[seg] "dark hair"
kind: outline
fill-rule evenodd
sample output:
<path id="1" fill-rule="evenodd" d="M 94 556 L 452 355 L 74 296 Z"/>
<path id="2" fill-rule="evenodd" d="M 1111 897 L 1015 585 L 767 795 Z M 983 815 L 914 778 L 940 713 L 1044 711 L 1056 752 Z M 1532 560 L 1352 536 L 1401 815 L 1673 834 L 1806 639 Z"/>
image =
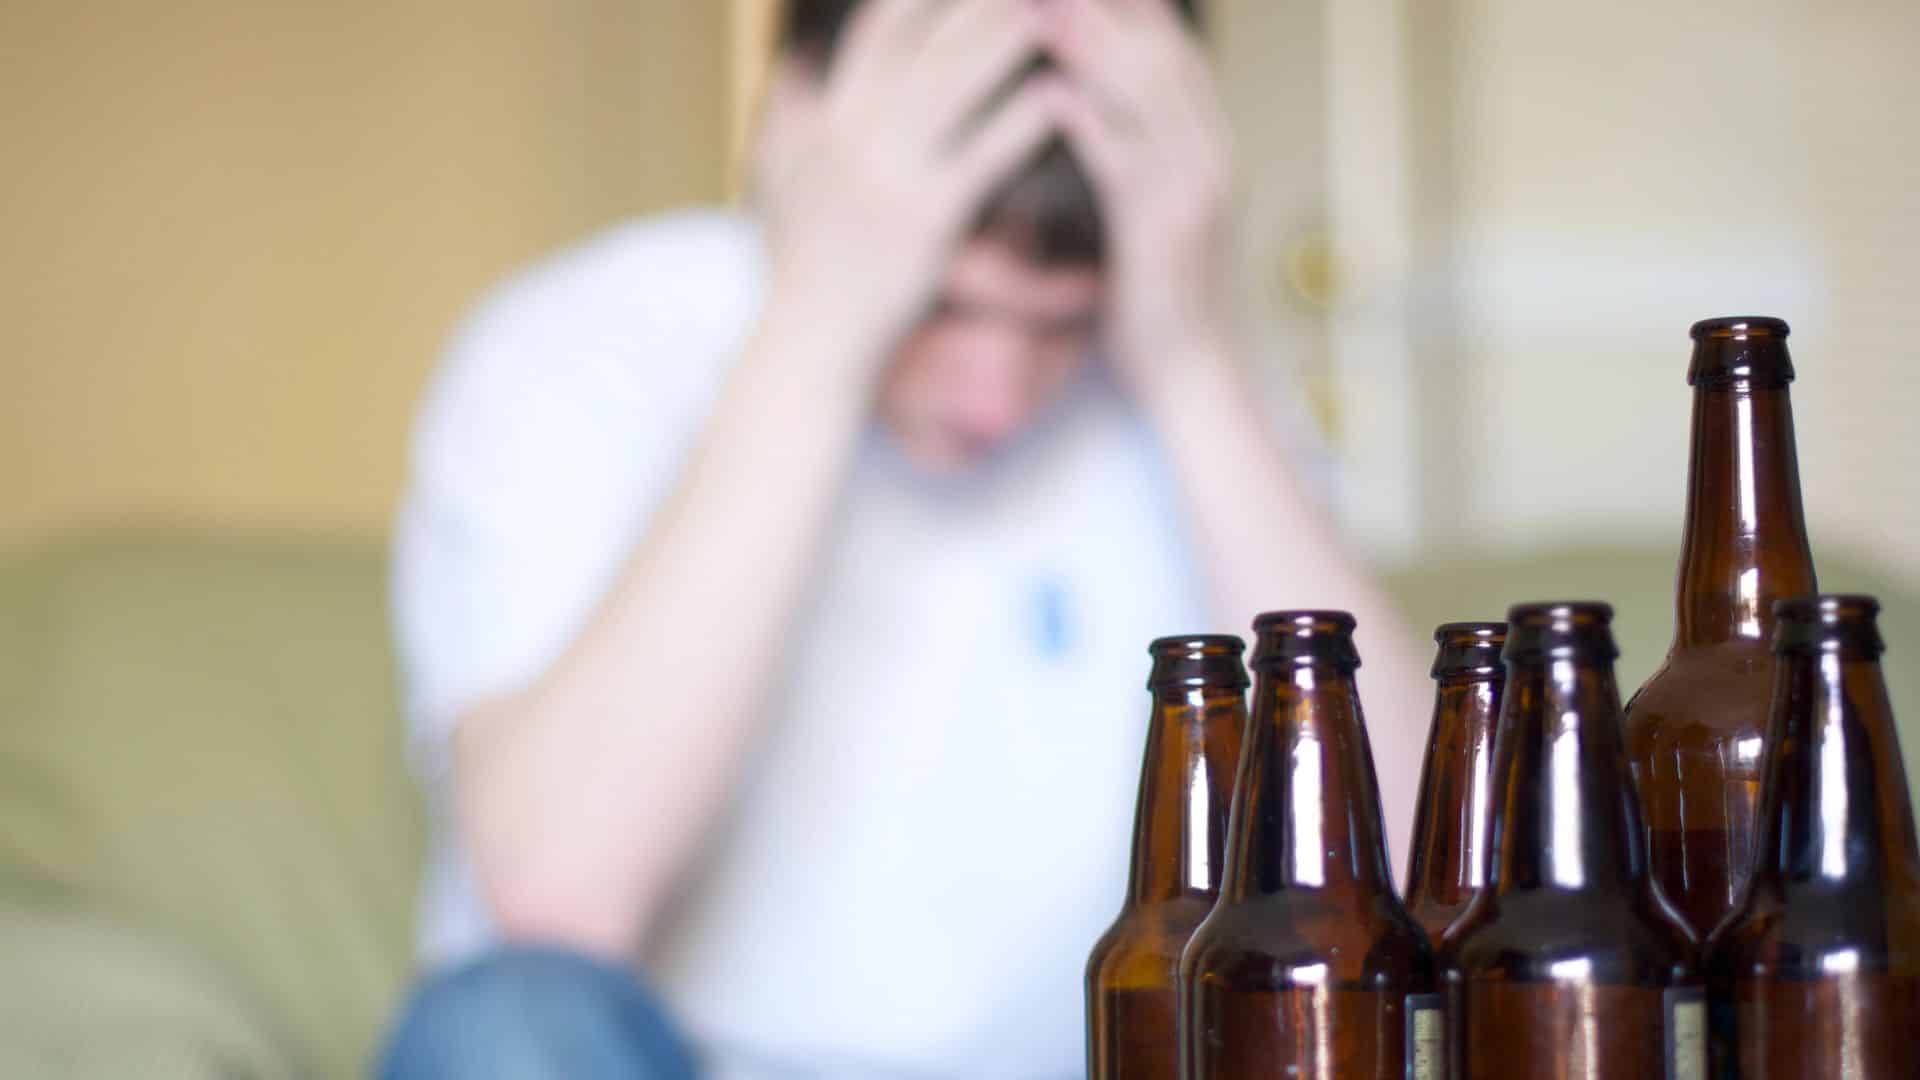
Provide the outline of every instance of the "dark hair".
<path id="1" fill-rule="evenodd" d="M 1009 239 L 1035 263 L 1044 266 L 1099 265 L 1105 258 L 1105 237 L 1097 195 L 1085 171 L 1065 142 L 1056 136 L 1041 147 L 1029 161 L 1006 179 L 987 199 L 973 228 L 976 234 L 989 233 Z M 864 0 L 785 0 L 779 40 L 783 51 L 804 55 L 823 68 L 830 64 L 848 19 Z M 1192 25 L 1199 24 L 1198 0 L 1170 0 Z"/>

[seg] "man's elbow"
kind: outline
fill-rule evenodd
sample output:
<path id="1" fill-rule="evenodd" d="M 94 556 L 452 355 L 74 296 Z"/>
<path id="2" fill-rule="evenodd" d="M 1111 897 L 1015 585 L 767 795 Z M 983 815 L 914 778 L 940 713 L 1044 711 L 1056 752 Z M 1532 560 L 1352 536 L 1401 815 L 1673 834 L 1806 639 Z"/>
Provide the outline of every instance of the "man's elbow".
<path id="1" fill-rule="evenodd" d="M 528 785 L 524 773 L 498 768 L 516 749 L 496 738 L 500 728 L 475 722 L 455 734 L 455 786 L 461 839 L 471 858 L 478 888 L 496 933 L 508 943 L 559 946 L 605 958 L 625 960 L 636 951 L 638 918 L 631 888 L 616 871 L 606 851 L 570 845 L 565 837 L 586 834 L 574 821 L 541 812 L 556 805 L 557 791 Z"/>
<path id="2" fill-rule="evenodd" d="M 493 928 L 502 941 L 557 946 L 624 963 L 637 954 L 647 925 L 663 894 L 664 873 L 654 864 L 661 852 L 614 840 L 633 831 L 619 826 L 604 801 L 591 799 L 597 785 L 566 779 L 584 771 L 572 762 L 565 768 L 530 768 L 543 759 L 519 737 L 536 722 L 525 702 L 508 699 L 476 711 L 456 730 L 453 745 L 454 787 L 459 827 Z"/>
<path id="3" fill-rule="evenodd" d="M 613 890 L 555 880 L 547 874 L 498 875 L 484 886 L 484 894 L 495 929 L 503 942 L 555 946 L 623 964 L 634 957 L 638 948 L 637 921 L 630 905 L 610 895 Z"/>

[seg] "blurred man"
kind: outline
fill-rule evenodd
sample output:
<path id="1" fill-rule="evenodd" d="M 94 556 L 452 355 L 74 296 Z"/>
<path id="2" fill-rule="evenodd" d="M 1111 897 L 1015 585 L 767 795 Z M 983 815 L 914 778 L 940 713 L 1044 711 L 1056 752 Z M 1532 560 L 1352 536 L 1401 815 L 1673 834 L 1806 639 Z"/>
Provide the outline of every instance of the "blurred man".
<path id="1" fill-rule="evenodd" d="M 440 843 L 425 895 L 423 952 L 439 972 L 410 1005 L 386 1062 L 392 1075 L 683 1075 L 689 1060 L 664 1011 L 718 1077 L 1068 1076 L 1083 1068 L 1079 967 L 1121 895 L 1139 746 L 1145 642 L 1161 633 L 1243 626 L 1259 607 L 1337 604 L 1360 615 L 1393 835 L 1406 835 L 1426 683 L 1382 599 L 1340 548 L 1265 419 L 1230 332 L 1224 256 L 1230 169 L 1223 121 L 1198 43 L 1170 0 L 793 0 L 758 147 L 753 213 L 692 212 L 619 228 L 524 275 L 486 303 L 455 344 L 418 429 L 414 481 L 398 537 L 395 599 L 420 763 L 436 796 Z"/>

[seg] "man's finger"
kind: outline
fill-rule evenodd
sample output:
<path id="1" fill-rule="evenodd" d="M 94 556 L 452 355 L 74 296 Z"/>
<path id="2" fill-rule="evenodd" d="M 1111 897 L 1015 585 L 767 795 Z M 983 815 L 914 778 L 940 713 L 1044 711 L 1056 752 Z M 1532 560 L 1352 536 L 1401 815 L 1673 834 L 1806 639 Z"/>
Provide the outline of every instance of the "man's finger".
<path id="1" fill-rule="evenodd" d="M 1037 23 L 1038 17 L 1033 0 L 949 0 L 930 18 L 928 28 L 920 40 L 921 50 L 915 61 L 916 65 L 966 49 L 969 42 L 979 38 L 983 30 L 1021 18 Z"/>
<path id="2" fill-rule="evenodd" d="M 953 0 L 865 0 L 849 18 L 836 49 L 828 81 L 837 95 L 856 102 L 873 93 L 882 93 L 910 65 L 934 19 Z"/>
<path id="3" fill-rule="evenodd" d="M 1098 190 L 1110 189 L 1124 178 L 1129 165 L 1128 142 L 1114 127 L 1111 115 L 1078 87 L 1068 87 L 1061 95 L 1056 107 L 1057 122 L 1069 145 L 1090 174 Z"/>
<path id="4" fill-rule="evenodd" d="M 953 153 L 949 173 L 955 198 L 977 207 L 992 186 L 1000 182 L 1037 151 L 1046 139 L 1060 130 L 1059 116 L 1068 91 L 1057 75 L 1038 75 L 1024 82 L 1001 107 L 988 116 Z"/>
<path id="5" fill-rule="evenodd" d="M 763 189 L 794 170 L 803 146 L 811 135 L 818 103 L 812 99 L 811 77 L 794 70 L 794 65 L 783 61 L 776 68 L 768 89 L 762 98 L 750 145 L 748 181 L 751 196 L 757 197 Z"/>
<path id="6" fill-rule="evenodd" d="M 1042 43 L 1042 25 L 1029 0 L 965 0 L 956 4 L 930 35 L 915 67 L 911 84 L 898 103 L 939 146 L 946 146 L 983 120 L 994 104 L 994 92 L 1005 88 L 1009 94 L 1024 63 L 1038 56 Z"/>
<path id="7" fill-rule="evenodd" d="M 1092 93 L 1097 104 L 1110 113 L 1116 130 L 1143 127 L 1163 119 L 1168 111 L 1169 83 L 1179 81 L 1185 52 L 1192 48 L 1185 27 L 1172 12 L 1169 0 L 1140 0 L 1167 10 L 1155 14 L 1118 7 L 1119 0 L 1055 0 L 1049 6 L 1049 48 L 1059 65 Z"/>

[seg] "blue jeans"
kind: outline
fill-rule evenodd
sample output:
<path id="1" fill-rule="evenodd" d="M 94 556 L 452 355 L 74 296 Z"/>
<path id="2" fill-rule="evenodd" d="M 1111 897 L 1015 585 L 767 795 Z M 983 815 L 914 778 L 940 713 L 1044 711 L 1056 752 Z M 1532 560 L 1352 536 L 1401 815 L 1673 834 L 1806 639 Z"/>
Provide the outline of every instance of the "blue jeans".
<path id="1" fill-rule="evenodd" d="M 412 994 L 375 1072 L 383 1080 L 488 1080 L 492 1078 L 590 1080 L 689 1080 L 697 1075 L 694 1059 L 657 1000 L 628 969 L 564 950 L 536 946 L 497 949 L 463 966 L 428 979 Z"/>

